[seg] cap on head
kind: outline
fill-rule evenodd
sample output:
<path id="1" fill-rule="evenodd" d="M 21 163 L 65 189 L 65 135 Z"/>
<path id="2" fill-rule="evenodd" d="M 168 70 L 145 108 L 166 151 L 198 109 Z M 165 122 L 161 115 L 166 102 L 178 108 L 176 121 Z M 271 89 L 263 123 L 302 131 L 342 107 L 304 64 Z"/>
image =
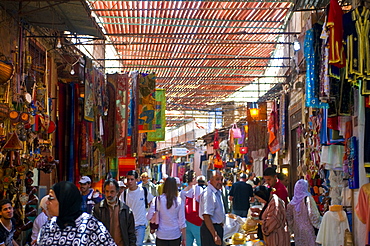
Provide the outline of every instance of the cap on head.
<path id="1" fill-rule="evenodd" d="M 91 183 L 91 179 L 87 176 L 82 176 L 79 182 L 79 183 L 83 184 L 87 183 Z"/>

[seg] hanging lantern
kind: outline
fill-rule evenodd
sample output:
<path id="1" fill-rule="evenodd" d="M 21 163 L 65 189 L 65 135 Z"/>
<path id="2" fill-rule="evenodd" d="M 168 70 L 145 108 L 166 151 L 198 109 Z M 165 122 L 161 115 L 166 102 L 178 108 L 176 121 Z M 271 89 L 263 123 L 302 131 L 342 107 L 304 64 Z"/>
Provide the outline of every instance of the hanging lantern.
<path id="1" fill-rule="evenodd" d="M 257 118 L 259 116 L 259 112 L 258 105 L 257 103 L 251 103 L 251 105 L 249 109 L 249 112 L 252 118 Z"/>

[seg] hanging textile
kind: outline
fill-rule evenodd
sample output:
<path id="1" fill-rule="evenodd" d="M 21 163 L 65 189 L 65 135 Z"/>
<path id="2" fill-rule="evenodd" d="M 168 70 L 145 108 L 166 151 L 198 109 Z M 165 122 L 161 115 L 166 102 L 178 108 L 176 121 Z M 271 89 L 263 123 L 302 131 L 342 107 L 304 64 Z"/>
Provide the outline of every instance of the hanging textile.
<path id="1" fill-rule="evenodd" d="M 155 91 L 156 107 L 156 111 L 155 109 L 156 115 L 156 128 L 155 132 L 149 132 L 148 135 L 148 141 L 164 141 L 165 139 L 165 135 L 166 119 L 165 114 L 166 108 L 166 104 L 165 89 L 156 89 Z"/>
<path id="2" fill-rule="evenodd" d="M 115 79 L 117 84 L 116 97 L 116 128 L 117 126 L 116 142 L 117 156 L 125 156 L 127 131 L 128 117 L 127 111 L 128 103 L 128 85 L 129 79 L 127 74 L 114 74 Z"/>
<path id="3" fill-rule="evenodd" d="M 117 156 L 116 153 L 117 153 L 116 148 L 116 81 L 111 77 L 107 77 L 107 92 L 106 90 L 107 95 L 108 105 L 107 114 L 105 118 L 104 125 L 104 138 L 105 156 L 113 158 Z"/>
<path id="4" fill-rule="evenodd" d="M 269 138 L 268 142 L 268 146 L 271 153 L 274 154 L 278 151 L 280 150 L 279 140 L 277 135 L 278 131 L 278 119 L 277 106 L 275 101 L 272 106 L 272 110 L 271 111 L 269 120 L 268 125 Z"/>
<path id="5" fill-rule="evenodd" d="M 281 149 L 285 149 L 287 148 L 286 144 L 287 120 L 288 105 L 287 94 L 283 93 L 280 98 L 280 102 L 279 119 L 279 140 Z"/>
<path id="6" fill-rule="evenodd" d="M 156 79 L 155 81 L 156 75 L 154 74 L 140 74 L 138 81 L 138 132 L 154 132 L 156 129 L 156 118 L 155 112 L 156 104 L 155 93 Z"/>
<path id="7" fill-rule="evenodd" d="M 342 25 L 343 12 L 337 0 L 330 0 L 330 5 L 329 9 L 327 27 L 329 31 L 329 63 L 339 68 L 345 67 L 345 56 L 342 42 L 343 36 L 343 23 Z"/>
<path id="8" fill-rule="evenodd" d="M 93 87 L 94 82 L 96 75 L 95 77 L 95 72 L 92 65 L 92 60 L 88 58 L 86 58 L 86 71 L 84 83 L 85 84 L 84 101 L 84 119 L 91 122 L 94 121 L 94 106 L 95 104 L 94 99 L 95 97 Z"/>
<path id="9" fill-rule="evenodd" d="M 127 172 L 136 169 L 136 158 L 134 157 L 122 157 L 118 158 L 119 173 L 119 177 L 124 176 L 126 176 Z"/>
<path id="10" fill-rule="evenodd" d="M 318 97 L 319 93 L 319 82 L 318 80 L 319 76 L 319 72 L 320 56 L 321 58 L 320 51 L 321 47 L 319 35 L 322 28 L 319 24 L 314 24 L 313 28 L 306 31 L 304 43 L 304 57 L 305 55 L 307 69 L 306 70 L 306 86 L 305 91 L 306 97 L 306 101 L 305 103 L 306 107 L 323 108 L 327 107 L 327 104 L 320 102 Z"/>
<path id="11" fill-rule="evenodd" d="M 357 79 L 362 78 L 367 79 L 368 75 L 370 75 L 370 58 L 368 52 L 364 52 L 369 46 L 369 32 L 370 24 L 369 22 L 370 12 L 365 6 L 361 6 L 343 15 L 344 35 L 345 45 L 347 57 L 346 78 L 354 84 L 357 84 Z"/>

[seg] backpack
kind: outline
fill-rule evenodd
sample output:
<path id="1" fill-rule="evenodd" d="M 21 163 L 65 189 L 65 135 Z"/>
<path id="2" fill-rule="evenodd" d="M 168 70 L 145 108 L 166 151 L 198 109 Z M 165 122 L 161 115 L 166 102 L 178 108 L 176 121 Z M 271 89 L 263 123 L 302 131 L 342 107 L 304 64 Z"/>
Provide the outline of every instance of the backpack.
<path id="1" fill-rule="evenodd" d="M 146 187 L 142 187 L 144 191 L 144 196 L 145 208 L 147 209 L 149 206 L 147 199 L 147 196 L 148 192 Z M 124 193 L 124 201 L 126 204 L 126 198 L 127 190 L 125 190 Z"/>

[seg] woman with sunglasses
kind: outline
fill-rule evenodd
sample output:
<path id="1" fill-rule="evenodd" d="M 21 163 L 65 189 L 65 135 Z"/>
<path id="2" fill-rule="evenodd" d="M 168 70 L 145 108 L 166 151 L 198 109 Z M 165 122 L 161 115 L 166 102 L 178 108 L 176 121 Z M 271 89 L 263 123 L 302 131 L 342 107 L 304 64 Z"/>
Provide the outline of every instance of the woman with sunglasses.
<path id="1" fill-rule="evenodd" d="M 53 217 L 41 228 L 36 244 L 37 246 L 51 245 L 66 245 L 66 244 L 83 246 L 104 245 L 115 246 L 116 244 L 107 230 L 104 225 L 91 215 L 81 211 L 81 205 L 82 199 L 79 189 L 72 183 L 65 180 L 54 185 L 49 192 L 48 202 L 46 202 L 49 216 Z"/>

